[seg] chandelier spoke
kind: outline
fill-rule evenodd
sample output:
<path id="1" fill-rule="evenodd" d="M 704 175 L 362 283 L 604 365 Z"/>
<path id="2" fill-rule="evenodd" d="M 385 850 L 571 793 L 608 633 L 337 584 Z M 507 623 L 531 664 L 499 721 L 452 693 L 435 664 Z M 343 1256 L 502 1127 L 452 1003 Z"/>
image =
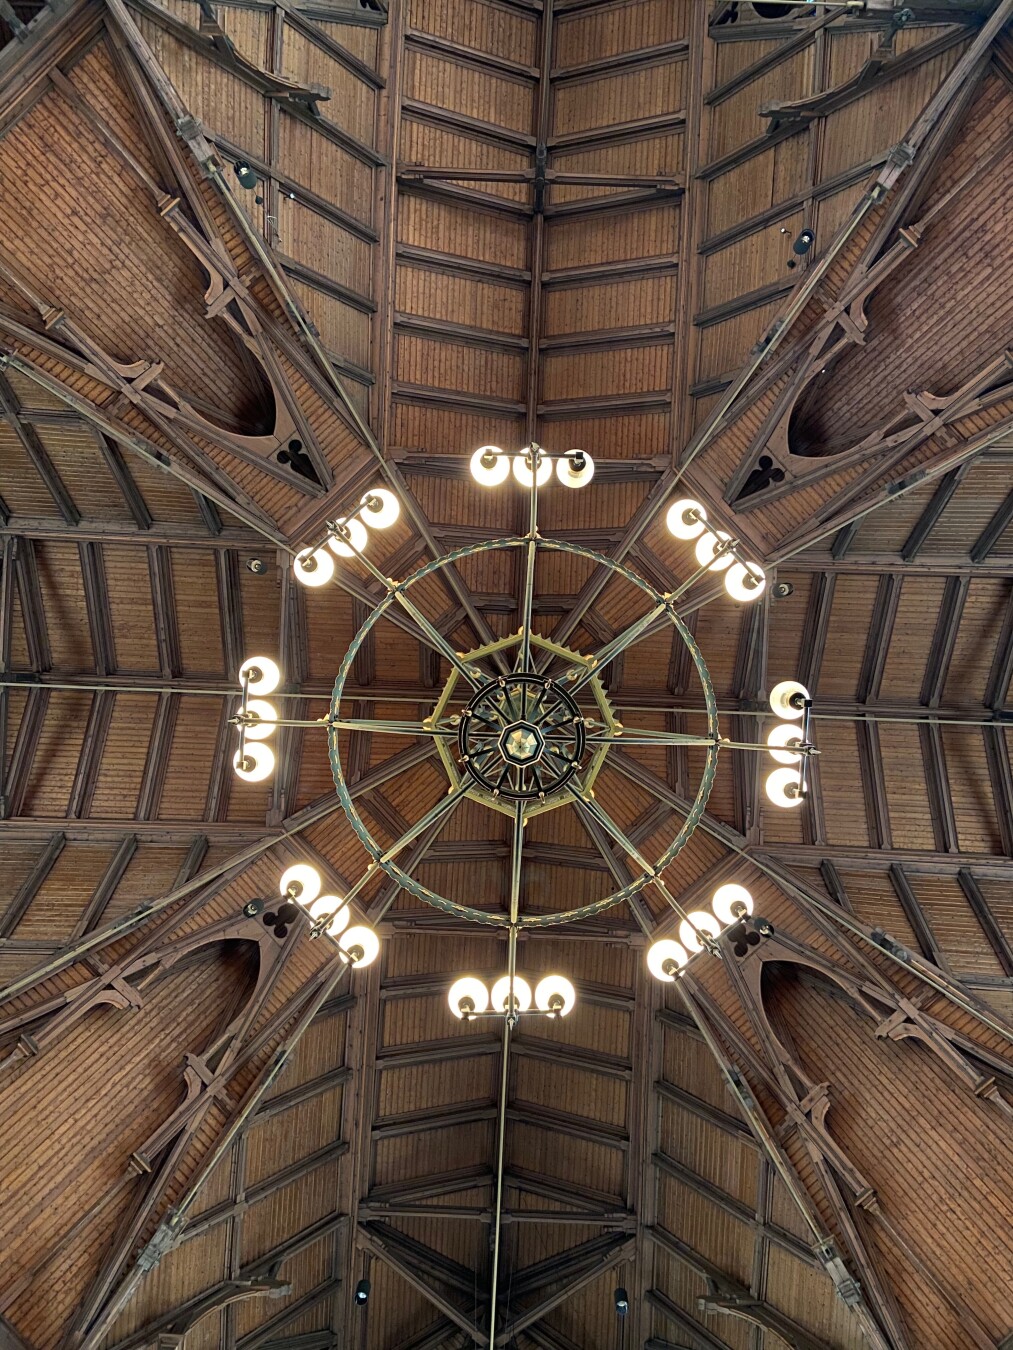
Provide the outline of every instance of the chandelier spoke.
<path id="1" fill-rule="evenodd" d="M 571 684 L 571 693 L 578 692 L 593 676 L 600 676 L 602 671 L 610 661 L 648 635 L 648 630 L 669 610 L 669 600 L 663 599 L 642 617 L 634 622 L 603 646 L 586 658 L 588 668 Z"/>
<path id="2" fill-rule="evenodd" d="M 634 844 L 607 812 L 603 810 L 596 800 L 583 792 L 577 783 L 571 782 L 566 785 L 576 806 L 579 815 L 591 817 L 614 839 L 637 864 L 642 871 L 653 877 L 654 868 L 643 856 Z"/>
<path id="3" fill-rule="evenodd" d="M 327 723 L 330 727 L 340 730 L 366 732 L 388 735 L 403 735 L 417 737 L 455 738 L 457 734 L 456 726 L 427 725 L 423 722 L 360 718 L 332 718 Z M 321 725 L 321 723 L 306 722 L 299 725 Z M 279 722 L 279 725 L 292 725 L 292 723 Z"/>

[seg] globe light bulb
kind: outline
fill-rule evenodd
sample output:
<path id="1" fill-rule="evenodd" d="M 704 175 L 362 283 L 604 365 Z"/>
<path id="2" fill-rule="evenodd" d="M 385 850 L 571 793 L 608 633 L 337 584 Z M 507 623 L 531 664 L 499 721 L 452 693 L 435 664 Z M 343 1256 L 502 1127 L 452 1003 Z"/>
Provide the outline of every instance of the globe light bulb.
<path id="1" fill-rule="evenodd" d="M 757 564 L 736 562 L 726 572 L 724 582 L 727 591 L 731 598 L 742 603 L 752 602 L 761 596 L 766 586 L 766 577 L 764 571 Z"/>
<path id="2" fill-rule="evenodd" d="M 731 536 L 726 532 L 720 530 L 716 532 L 709 531 L 701 536 L 695 547 L 695 555 L 700 566 L 712 571 L 721 571 L 730 566 L 734 561 L 734 556 L 730 551 L 718 552 L 718 546 L 729 541 Z"/>
<path id="3" fill-rule="evenodd" d="M 530 489 L 536 475 L 532 463 L 534 452 L 525 450 L 513 456 L 513 473 L 516 480 L 523 488 Z M 553 469 L 552 459 L 543 454 L 538 457 L 537 470 L 537 486 L 542 487 L 548 482 L 552 475 Z"/>
<path id="4" fill-rule="evenodd" d="M 328 584 L 334 576 L 334 561 L 321 547 L 315 550 L 308 548 L 297 554 L 293 564 L 293 570 L 298 580 L 307 587 L 317 588 Z"/>
<path id="5" fill-rule="evenodd" d="M 256 741 L 263 740 L 273 734 L 276 728 L 277 712 L 273 705 L 265 700 L 255 699 L 250 699 L 247 704 L 247 716 L 252 715 L 256 720 L 245 726 L 245 739 Z"/>
<path id="6" fill-rule="evenodd" d="M 794 748 L 801 744 L 801 735 L 800 728 L 787 721 L 776 723 L 767 738 L 767 746 L 772 757 L 777 763 L 789 765 L 799 763 L 802 755 Z"/>
<path id="7" fill-rule="evenodd" d="M 694 911 L 689 914 L 687 919 L 681 922 L 679 928 L 679 936 L 681 941 L 692 954 L 703 950 L 704 945 L 699 934 L 705 934 L 716 939 L 722 929 L 714 915 L 706 911 Z"/>
<path id="8" fill-rule="evenodd" d="M 400 502 L 393 492 L 383 487 L 372 490 L 362 497 L 360 505 L 365 519 L 372 528 L 385 529 L 391 526 L 398 520 L 401 509 Z"/>
<path id="9" fill-rule="evenodd" d="M 485 984 L 476 977 L 469 976 L 459 978 L 448 991 L 448 1003 L 453 1014 L 460 1020 L 466 1020 L 472 1016 L 486 1012 L 489 1004 L 489 992 Z"/>
<path id="10" fill-rule="evenodd" d="M 689 959 L 685 948 L 679 943 L 671 939 L 659 939 L 649 948 L 647 954 L 647 963 L 650 973 L 657 979 L 663 982 L 674 982 L 677 971 L 686 965 Z"/>
<path id="11" fill-rule="evenodd" d="M 357 969 L 371 964 L 379 953 L 380 945 L 378 937 L 372 929 L 363 925 L 347 928 L 338 939 L 339 951 L 343 958 Z"/>
<path id="12" fill-rule="evenodd" d="M 510 458 L 498 446 L 486 445 L 476 450 L 470 458 L 470 471 L 476 482 L 485 487 L 495 487 L 505 482 L 510 473 Z"/>
<path id="13" fill-rule="evenodd" d="M 320 896 L 310 904 L 309 909 L 310 917 L 316 920 L 328 919 L 326 930 L 331 936 L 336 937 L 343 931 L 350 921 L 350 909 L 339 896 L 328 894 Z"/>
<path id="14" fill-rule="evenodd" d="M 301 863 L 290 866 L 280 877 L 279 884 L 280 894 L 288 896 L 304 906 L 309 906 L 321 893 L 321 878 L 319 872 L 309 864 Z"/>
<path id="15" fill-rule="evenodd" d="M 681 499 L 673 504 L 669 509 L 666 516 L 666 524 L 669 531 L 673 536 L 681 540 L 688 541 L 698 538 L 706 528 L 707 511 L 702 504 L 692 499 Z"/>
<path id="16" fill-rule="evenodd" d="M 583 451 L 572 451 L 556 461 L 556 471 L 559 482 L 564 486 L 576 489 L 586 485 L 593 479 L 595 468 L 594 463 L 590 455 Z"/>
<path id="17" fill-rule="evenodd" d="M 576 994 L 573 984 L 566 978 L 560 975 L 547 975 L 540 980 L 535 991 L 535 1003 L 540 1010 L 555 1016 L 566 1016 L 574 1007 L 576 1000 Z"/>
<path id="18" fill-rule="evenodd" d="M 793 768 L 782 768 L 773 771 L 766 779 L 765 789 L 768 799 L 777 807 L 790 809 L 800 806 L 805 798 L 799 789 L 799 772 Z"/>
<path id="19" fill-rule="evenodd" d="M 270 747 L 262 742 L 255 742 L 245 746 L 243 752 L 237 751 L 233 760 L 234 769 L 238 777 L 244 781 L 254 783 L 266 780 L 273 773 L 275 766 L 275 756 Z"/>
<path id="20" fill-rule="evenodd" d="M 269 658 L 257 656 L 246 659 L 238 670 L 240 683 L 251 695 L 269 695 L 277 689 L 281 680 L 281 672 L 277 664 Z"/>
<path id="21" fill-rule="evenodd" d="M 368 533 L 365 525 L 356 515 L 345 518 L 339 518 L 333 522 L 335 526 L 342 528 L 343 533 L 331 533 L 328 538 L 328 545 L 332 552 L 340 557 L 351 558 L 364 551 L 368 541 Z"/>
<path id="22" fill-rule="evenodd" d="M 802 718 L 804 711 L 804 704 L 810 697 L 808 690 L 796 680 L 785 680 L 775 685 L 770 693 L 769 700 L 772 711 L 780 718 L 794 720 Z"/>
<path id="23" fill-rule="evenodd" d="M 510 975 L 505 975 L 496 981 L 492 988 L 490 998 L 491 1005 L 494 1010 L 501 1013 L 506 1013 L 510 986 Z M 513 1001 L 518 1012 L 525 1012 L 530 1009 L 532 1002 L 532 991 L 526 980 L 515 974 L 513 982 Z"/>
<path id="24" fill-rule="evenodd" d="M 744 915 L 752 914 L 754 906 L 751 894 L 744 886 L 736 883 L 727 883 L 717 888 L 711 902 L 714 913 L 722 923 L 729 925 L 735 922 Z"/>

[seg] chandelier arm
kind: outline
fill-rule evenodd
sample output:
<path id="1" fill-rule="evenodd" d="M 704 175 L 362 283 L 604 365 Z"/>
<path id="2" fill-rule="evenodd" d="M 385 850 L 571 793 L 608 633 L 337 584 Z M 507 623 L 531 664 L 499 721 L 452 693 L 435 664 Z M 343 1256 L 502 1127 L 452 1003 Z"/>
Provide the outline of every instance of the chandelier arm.
<path id="1" fill-rule="evenodd" d="M 443 820 L 459 806 L 469 790 L 465 783 L 450 791 L 401 836 L 397 841 L 376 858 L 377 863 L 383 864 L 391 861 L 406 846 L 437 822 Z"/>
<path id="2" fill-rule="evenodd" d="M 575 803 L 578 814 L 590 815 L 624 850 L 649 877 L 653 875 L 655 869 L 644 857 L 618 824 L 598 804 L 593 798 L 585 794 L 579 783 L 569 782 L 566 786 Z"/>
<path id="3" fill-rule="evenodd" d="M 356 555 L 372 576 L 386 588 L 388 599 L 392 598 L 412 619 L 421 631 L 420 639 L 443 656 L 474 689 L 480 688 L 481 679 L 463 662 L 458 654 L 431 622 L 404 593 L 403 584 L 394 583 L 381 572 L 363 552 Z"/>
<path id="4" fill-rule="evenodd" d="M 651 626 L 668 611 L 669 601 L 665 598 L 639 619 L 635 621 L 594 653 L 586 658 L 588 668 L 571 684 L 570 693 L 576 693 L 593 677 L 600 674 L 604 667 L 617 656 L 640 640 Z"/>
<path id="5" fill-rule="evenodd" d="M 519 650 L 515 670 L 523 672 L 529 671 L 531 666 L 531 632 L 538 533 L 537 520 L 538 498 L 538 450 L 533 445 L 533 467 L 530 491 L 524 586 L 520 617 L 521 646 Z"/>
<path id="6" fill-rule="evenodd" d="M 364 731 L 378 734 L 401 735 L 420 737 L 438 737 L 455 738 L 458 734 L 456 728 L 438 726 L 406 721 L 376 719 L 333 718 L 320 722 L 287 722 L 279 721 L 278 725 L 327 725 L 336 729 L 352 731 Z"/>

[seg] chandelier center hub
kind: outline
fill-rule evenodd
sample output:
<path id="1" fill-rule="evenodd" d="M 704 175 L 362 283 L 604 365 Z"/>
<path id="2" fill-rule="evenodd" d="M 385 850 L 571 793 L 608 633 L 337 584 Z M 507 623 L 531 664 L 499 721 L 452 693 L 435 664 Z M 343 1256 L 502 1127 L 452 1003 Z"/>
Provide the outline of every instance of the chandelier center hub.
<path id="1" fill-rule="evenodd" d="M 508 728 L 500 737 L 500 752 L 505 761 L 522 765 L 540 759 L 544 753 L 545 743 L 538 729 L 525 722 L 519 722 Z"/>
<path id="2" fill-rule="evenodd" d="M 586 750 L 585 720 L 574 698 L 546 676 L 526 672 L 490 681 L 476 692 L 461 717 L 459 736 L 460 761 L 476 784 L 493 795 L 515 800 L 538 800 L 560 790 L 577 771 Z"/>

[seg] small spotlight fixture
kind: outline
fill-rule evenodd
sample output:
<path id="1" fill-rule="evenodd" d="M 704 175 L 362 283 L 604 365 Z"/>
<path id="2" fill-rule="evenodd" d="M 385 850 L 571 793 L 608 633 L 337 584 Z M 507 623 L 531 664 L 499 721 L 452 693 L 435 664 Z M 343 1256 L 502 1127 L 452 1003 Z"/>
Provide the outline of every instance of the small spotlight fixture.
<path id="1" fill-rule="evenodd" d="M 629 1310 L 629 1302 L 627 1290 L 624 1287 L 620 1286 L 614 1290 L 614 1302 L 617 1315 L 622 1318 L 626 1316 Z"/>
<path id="2" fill-rule="evenodd" d="M 240 184 L 244 189 L 251 190 L 255 189 L 259 181 L 256 174 L 251 167 L 248 162 L 241 160 L 235 164 L 235 170 L 236 176 Z"/>
<path id="3" fill-rule="evenodd" d="M 808 228 L 804 228 L 797 236 L 793 242 L 792 248 L 794 253 L 798 256 L 803 256 L 810 251 L 815 239 L 814 231 Z"/>
<path id="4" fill-rule="evenodd" d="M 370 1280 L 362 1279 L 357 1284 L 354 1291 L 354 1300 L 357 1305 L 365 1305 L 368 1301 L 371 1288 Z"/>
<path id="5" fill-rule="evenodd" d="M 247 563 L 247 570 L 256 575 L 264 575 L 267 571 L 267 564 L 261 558 L 252 558 Z"/>
<path id="6" fill-rule="evenodd" d="M 794 592 L 794 587 L 792 583 L 785 581 L 777 581 L 772 588 L 772 596 L 776 599 L 784 599 L 790 597 Z"/>

